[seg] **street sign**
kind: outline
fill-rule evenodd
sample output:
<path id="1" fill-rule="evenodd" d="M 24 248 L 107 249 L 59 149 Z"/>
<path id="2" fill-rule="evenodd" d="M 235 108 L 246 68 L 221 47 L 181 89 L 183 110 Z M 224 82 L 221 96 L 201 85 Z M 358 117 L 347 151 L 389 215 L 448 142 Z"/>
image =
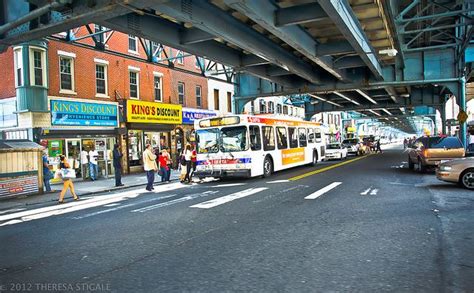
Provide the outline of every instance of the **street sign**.
<path id="1" fill-rule="evenodd" d="M 465 111 L 461 110 L 458 115 L 457 118 L 457 120 L 461 123 L 465 123 L 468 117 L 468 116 Z"/>

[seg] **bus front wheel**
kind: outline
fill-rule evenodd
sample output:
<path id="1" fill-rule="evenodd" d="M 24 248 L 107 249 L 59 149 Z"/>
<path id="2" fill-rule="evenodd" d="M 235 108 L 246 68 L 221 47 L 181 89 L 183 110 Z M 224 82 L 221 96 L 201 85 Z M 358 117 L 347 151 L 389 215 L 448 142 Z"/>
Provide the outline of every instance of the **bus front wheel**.
<path id="1" fill-rule="evenodd" d="M 266 156 L 264 160 L 263 167 L 263 177 L 268 177 L 272 174 L 273 170 L 273 164 L 271 158 L 268 156 Z"/>

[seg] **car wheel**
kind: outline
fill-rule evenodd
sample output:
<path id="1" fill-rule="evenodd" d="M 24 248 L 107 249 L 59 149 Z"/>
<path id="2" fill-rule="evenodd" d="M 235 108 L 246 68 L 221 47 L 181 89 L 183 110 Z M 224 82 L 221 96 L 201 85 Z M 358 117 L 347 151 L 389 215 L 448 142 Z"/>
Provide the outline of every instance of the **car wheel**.
<path id="1" fill-rule="evenodd" d="M 408 158 L 408 168 L 412 170 L 414 169 L 414 163 L 411 159 L 409 155 Z"/>
<path id="2" fill-rule="evenodd" d="M 268 155 L 267 157 L 265 157 L 263 165 L 263 177 L 268 177 L 272 174 L 273 170 L 273 164 L 271 159 Z"/>
<path id="3" fill-rule="evenodd" d="M 461 185 L 465 188 L 474 190 L 474 169 L 467 169 L 462 173 L 460 177 L 460 181 Z"/>

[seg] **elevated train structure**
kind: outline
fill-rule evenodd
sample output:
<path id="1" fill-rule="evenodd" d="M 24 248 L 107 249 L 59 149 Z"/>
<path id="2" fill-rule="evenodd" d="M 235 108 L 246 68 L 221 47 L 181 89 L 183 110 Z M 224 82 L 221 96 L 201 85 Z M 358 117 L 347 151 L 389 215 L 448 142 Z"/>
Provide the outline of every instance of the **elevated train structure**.
<path id="1" fill-rule="evenodd" d="M 31 41 L 62 32 L 65 39 L 71 40 L 71 29 L 91 23 L 98 24 L 110 30 L 122 31 L 142 38 L 145 43 L 151 41 L 166 45 L 228 66 L 235 75 L 236 93 L 233 112 L 240 113 L 247 102 L 261 96 L 293 95 L 304 102 L 308 117 L 323 111 L 356 111 L 367 117 L 372 117 L 407 132 L 413 132 L 412 115 L 420 115 L 414 110 L 418 106 L 429 106 L 427 115 L 439 110 L 443 121 L 442 133 L 446 130 L 444 103 L 453 95 L 463 111 L 466 106 L 466 83 L 472 80 L 474 55 L 473 31 L 474 0 L 220 0 L 4 0 L 0 8 L 0 45 L 3 50 L 9 46 Z M 466 123 L 461 118 L 460 137 L 466 140 Z"/>

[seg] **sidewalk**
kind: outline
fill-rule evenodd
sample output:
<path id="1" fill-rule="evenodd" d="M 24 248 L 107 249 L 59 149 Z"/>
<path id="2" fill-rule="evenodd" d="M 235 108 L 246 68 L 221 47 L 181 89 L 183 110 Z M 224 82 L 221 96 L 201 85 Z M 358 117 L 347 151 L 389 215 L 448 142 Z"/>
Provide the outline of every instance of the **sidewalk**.
<path id="1" fill-rule="evenodd" d="M 122 177 L 122 183 L 125 185 L 121 187 L 115 187 L 115 178 L 103 179 L 92 181 L 88 180 L 86 181 L 78 180 L 74 182 L 74 185 L 76 193 L 79 197 L 96 193 L 107 192 L 128 188 L 142 186 L 144 189 L 147 182 L 145 173 L 136 174 L 126 175 Z M 10 209 L 25 207 L 25 206 L 57 201 L 59 197 L 59 194 L 62 188 L 62 183 L 52 184 L 51 185 L 53 192 L 40 195 L 21 196 L 14 198 L 0 200 L 0 211 Z M 179 170 L 171 170 L 170 180 L 173 181 L 178 180 L 179 176 Z M 161 184 L 161 177 L 155 174 L 155 184 Z M 66 194 L 65 199 L 67 201 L 72 199 L 72 196 L 69 190 Z"/>

